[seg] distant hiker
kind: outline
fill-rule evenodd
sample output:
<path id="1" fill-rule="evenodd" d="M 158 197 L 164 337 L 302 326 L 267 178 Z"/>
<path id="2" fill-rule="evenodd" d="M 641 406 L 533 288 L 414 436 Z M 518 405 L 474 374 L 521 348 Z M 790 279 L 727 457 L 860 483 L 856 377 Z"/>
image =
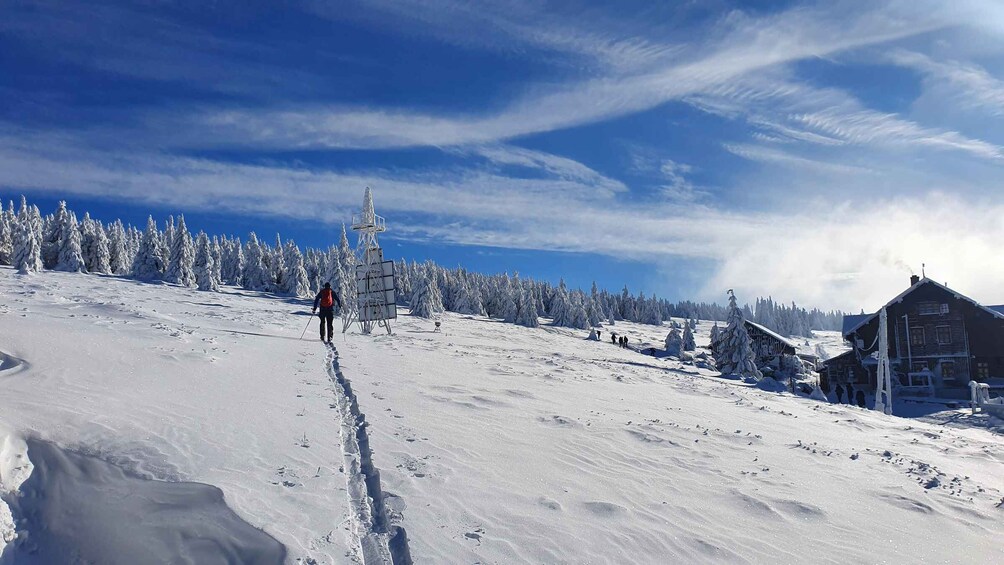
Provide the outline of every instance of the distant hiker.
<path id="1" fill-rule="evenodd" d="M 342 305 L 337 295 L 332 289 L 330 283 L 326 282 L 324 286 L 316 296 L 313 305 L 312 314 L 316 312 L 320 305 L 320 340 L 330 343 L 333 337 L 334 306 L 336 303 L 340 309 Z M 327 340 L 325 337 L 325 325 L 327 328 Z"/>
<path id="2" fill-rule="evenodd" d="M 599 341 L 601 337 L 602 331 L 600 330 L 596 330 L 597 341 Z"/>
<path id="3" fill-rule="evenodd" d="M 612 344 L 617 344 L 617 334 L 615 333 L 611 333 L 610 339 Z"/>

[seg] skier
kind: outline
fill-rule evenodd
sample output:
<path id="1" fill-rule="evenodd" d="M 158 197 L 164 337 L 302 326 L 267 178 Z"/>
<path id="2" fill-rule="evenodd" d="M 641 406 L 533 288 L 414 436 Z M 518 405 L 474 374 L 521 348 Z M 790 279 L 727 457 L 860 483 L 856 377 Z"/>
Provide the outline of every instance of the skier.
<path id="1" fill-rule="evenodd" d="M 317 312 L 320 305 L 320 340 L 330 343 L 333 337 L 334 306 L 336 303 L 340 309 L 342 305 L 337 295 L 332 289 L 329 282 L 325 282 L 324 286 L 316 296 L 313 305 L 312 314 Z M 325 324 L 327 328 L 327 339 L 325 339 Z"/>

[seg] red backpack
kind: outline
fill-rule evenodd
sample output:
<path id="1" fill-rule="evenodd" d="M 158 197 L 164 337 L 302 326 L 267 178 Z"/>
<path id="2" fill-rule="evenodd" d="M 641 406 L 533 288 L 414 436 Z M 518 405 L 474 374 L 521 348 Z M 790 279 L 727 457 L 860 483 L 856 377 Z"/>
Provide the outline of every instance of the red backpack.
<path id="1" fill-rule="evenodd" d="M 322 289 L 321 293 L 320 306 L 325 308 L 329 308 L 333 306 L 334 301 L 333 296 L 333 289 Z"/>

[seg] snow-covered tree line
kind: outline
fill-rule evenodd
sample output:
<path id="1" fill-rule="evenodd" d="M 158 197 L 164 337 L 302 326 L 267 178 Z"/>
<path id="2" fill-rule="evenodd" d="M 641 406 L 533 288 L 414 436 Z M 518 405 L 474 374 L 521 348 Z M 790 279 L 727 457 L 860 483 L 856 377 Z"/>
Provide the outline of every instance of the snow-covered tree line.
<path id="1" fill-rule="evenodd" d="M 211 236 L 203 232 L 193 234 L 188 230 L 183 216 L 169 218 L 162 230 L 151 216 L 144 230 L 125 225 L 119 219 L 107 225 L 84 214 L 82 220 L 61 201 L 53 214 L 42 216 L 37 206 L 30 205 L 23 196 L 18 208 L 12 200 L 6 209 L 0 210 L 0 264 L 13 266 L 22 272 L 34 272 L 45 269 L 128 276 L 147 281 L 159 280 L 209 291 L 218 290 L 221 284 L 240 286 L 247 289 L 296 296 L 308 296 L 329 280 L 344 296 L 352 293 L 353 279 L 344 273 L 354 273 L 355 259 L 343 227 L 340 245 L 326 250 L 307 249 L 305 254 L 292 240 L 282 241 L 277 234 L 274 245 L 261 242 L 253 231 L 244 242 L 233 236 Z"/>
<path id="2" fill-rule="evenodd" d="M 308 248 L 302 251 L 293 241 L 276 238 L 273 245 L 259 239 L 252 231 L 244 242 L 237 237 L 190 233 L 183 217 L 169 218 L 162 228 L 151 216 L 144 230 L 115 221 L 105 224 L 84 214 L 81 220 L 61 201 L 55 213 L 45 216 L 22 197 L 19 208 L 12 202 L 0 214 L 0 263 L 28 272 L 46 269 L 131 276 L 141 280 L 158 280 L 213 291 L 223 284 L 286 295 L 308 296 L 329 281 L 341 297 L 354 296 L 355 257 L 343 225 L 339 244 L 324 250 Z M 537 326 L 539 317 L 549 318 L 552 325 L 582 329 L 624 320 L 657 325 L 671 318 L 727 320 L 729 308 L 713 303 L 685 301 L 674 302 L 641 293 L 632 295 L 626 286 L 616 294 L 593 285 L 589 291 L 568 288 L 562 280 L 557 286 L 516 275 L 471 273 L 462 268 L 446 269 L 430 261 L 422 264 L 399 261 L 396 267 L 398 300 L 419 315 L 430 316 L 445 310 L 466 314 L 486 315 L 530 327 Z M 742 307 L 743 316 L 785 335 L 810 335 L 809 329 L 838 329 L 843 313 L 812 310 L 779 304 L 770 299 L 757 299 L 755 312 L 749 305 Z"/>
<path id="3" fill-rule="evenodd" d="M 569 289 L 562 280 L 556 287 L 548 283 L 506 274 L 487 275 L 469 272 L 462 268 L 446 269 L 430 261 L 421 264 L 402 260 L 395 264 L 399 302 L 428 317 L 445 310 L 468 314 L 484 314 L 513 322 L 519 314 L 527 313 L 521 325 L 532 325 L 529 319 L 529 306 L 533 306 L 538 316 L 550 318 L 553 325 L 583 329 L 623 320 L 657 325 L 672 318 L 724 320 L 729 319 L 729 306 L 688 301 L 672 302 L 642 293 L 633 296 L 625 286 L 619 294 L 598 289 L 594 282 L 589 292 L 577 289 Z M 811 336 L 810 330 L 839 329 L 843 314 L 837 311 L 825 312 L 778 304 L 769 298 L 757 300 L 756 314 L 749 305 L 740 308 L 743 318 L 753 320 L 781 334 Z M 685 333 L 682 337 L 688 346 L 693 337 Z"/>

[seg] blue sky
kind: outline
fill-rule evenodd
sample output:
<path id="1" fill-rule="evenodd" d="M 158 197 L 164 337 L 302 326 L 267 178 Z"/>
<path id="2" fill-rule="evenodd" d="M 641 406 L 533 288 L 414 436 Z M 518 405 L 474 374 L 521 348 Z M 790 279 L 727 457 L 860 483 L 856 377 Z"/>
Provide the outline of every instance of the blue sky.
<path id="1" fill-rule="evenodd" d="M 751 300 L 758 294 L 824 307 L 873 309 L 902 290 L 911 271 L 927 263 L 927 274 L 987 303 L 1004 303 L 1004 176 L 1004 4 L 988 0 L 857 2 L 529 2 L 514 0 L 472 4 L 450 0 L 380 0 L 372 2 L 196 3 L 17 2 L 5 4 L 0 22 L 0 196 L 27 195 L 45 207 L 61 198 L 99 218 L 133 221 L 183 212 L 192 226 L 216 233 L 279 232 L 303 245 L 327 246 L 371 185 L 378 211 L 388 219 L 387 254 L 489 271 L 507 270 L 587 287 L 593 279 L 612 290 L 624 286 L 674 299 L 720 300 L 729 287 Z"/>

